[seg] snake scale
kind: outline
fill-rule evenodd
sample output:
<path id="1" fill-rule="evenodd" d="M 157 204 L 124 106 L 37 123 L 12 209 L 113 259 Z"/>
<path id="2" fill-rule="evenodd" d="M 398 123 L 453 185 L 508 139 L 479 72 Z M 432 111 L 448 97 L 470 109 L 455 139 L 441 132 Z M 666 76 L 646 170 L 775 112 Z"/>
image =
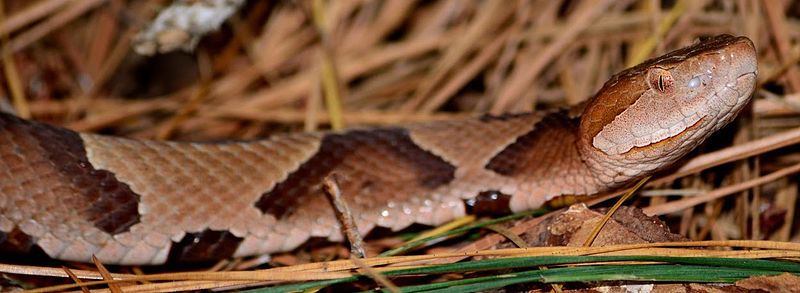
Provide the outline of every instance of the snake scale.
<path id="1" fill-rule="evenodd" d="M 198 143 L 139 140 L 80 133 L 0 113 L 0 248 L 6 251 L 30 251 L 38 248 L 54 259 L 89 262 L 93 254 L 106 264 L 156 264 L 262 254 L 291 250 L 314 236 L 338 241 L 343 238 L 329 201 L 321 191 L 321 180 L 334 172 L 362 234 L 378 226 L 398 230 L 415 223 L 436 225 L 477 210 L 518 211 L 536 208 L 563 196 L 588 196 L 618 188 L 671 165 L 736 116 L 749 100 L 756 84 L 756 51 L 749 38 L 721 35 L 648 61 L 614 75 L 589 102 L 566 110 L 518 114 L 380 128 L 367 128 L 336 132 L 291 133 L 249 142 Z"/>

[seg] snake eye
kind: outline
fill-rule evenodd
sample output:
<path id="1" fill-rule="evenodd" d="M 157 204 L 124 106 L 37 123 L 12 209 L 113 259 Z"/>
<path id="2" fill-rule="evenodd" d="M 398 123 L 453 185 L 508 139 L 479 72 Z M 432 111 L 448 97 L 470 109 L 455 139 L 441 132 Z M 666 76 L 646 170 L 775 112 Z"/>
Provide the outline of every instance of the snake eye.
<path id="1" fill-rule="evenodd" d="M 660 93 L 668 93 L 672 91 L 674 87 L 674 80 L 670 72 L 670 71 L 660 68 L 655 67 L 649 70 L 647 77 L 648 84 L 650 88 L 659 92 Z"/>

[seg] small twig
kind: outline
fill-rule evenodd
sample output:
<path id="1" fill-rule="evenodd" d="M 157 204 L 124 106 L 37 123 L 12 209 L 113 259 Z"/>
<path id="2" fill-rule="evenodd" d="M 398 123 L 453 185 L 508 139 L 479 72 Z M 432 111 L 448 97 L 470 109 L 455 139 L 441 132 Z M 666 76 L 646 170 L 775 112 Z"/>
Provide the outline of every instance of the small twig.
<path id="1" fill-rule="evenodd" d="M 105 281 L 109 281 L 108 285 L 108 289 L 113 293 L 120 293 L 122 292 L 119 286 L 119 284 L 112 282 L 114 279 L 110 272 L 107 270 L 96 256 L 92 255 L 92 261 L 96 266 L 98 271 Z"/>
<path id="2" fill-rule="evenodd" d="M 75 283 L 80 285 L 82 282 L 68 267 L 64 266 L 62 266 L 62 268 L 64 271 Z M 86 293 L 90 293 L 89 289 L 85 286 L 81 286 L 80 288 L 82 292 Z"/>
<path id="3" fill-rule="evenodd" d="M 727 186 L 711 191 L 706 194 L 682 199 L 655 206 L 648 207 L 644 209 L 644 213 L 648 215 L 662 215 L 678 211 L 706 202 L 716 199 L 760 185 L 779 179 L 792 174 L 800 172 L 800 163 L 780 169 L 769 174 L 736 184 Z"/>
<path id="4" fill-rule="evenodd" d="M 343 231 L 350 242 L 351 250 L 351 254 L 357 255 L 362 258 L 366 257 L 366 253 L 364 249 L 363 239 L 358 230 L 352 213 L 342 195 L 338 182 L 338 176 L 335 174 L 331 174 L 324 179 L 323 184 L 323 189 L 325 193 L 334 205 L 334 211 L 339 222 L 342 226 Z"/>
<path id="5" fill-rule="evenodd" d="M 403 292 L 385 276 L 367 264 L 361 259 L 356 257 L 351 256 L 350 260 L 351 259 L 355 265 L 356 265 L 361 269 L 364 274 L 370 277 L 378 283 L 385 287 L 385 289 L 393 293 L 398 293 Z"/>
<path id="6" fill-rule="evenodd" d="M 587 239 L 585 241 L 583 245 L 585 247 L 589 247 L 593 242 L 604 226 L 612 216 L 619 207 L 627 200 L 652 177 L 648 176 L 643 178 L 610 208 L 608 212 L 604 216 L 601 220 L 594 228 Z"/>
<path id="7" fill-rule="evenodd" d="M 363 243 L 363 239 L 358 230 L 355 221 L 347 203 L 343 197 L 338 182 L 338 177 L 335 173 L 325 177 L 323 184 L 323 189 L 325 193 L 334 205 L 334 211 L 339 222 L 342 226 L 344 232 L 350 243 L 351 255 L 350 259 L 358 266 L 362 269 L 362 271 L 391 292 L 400 292 L 400 290 L 387 278 L 362 261 L 362 259 L 367 257 Z"/>
<path id="8" fill-rule="evenodd" d="M 528 247 L 527 243 L 519 236 L 515 233 L 508 229 L 498 224 L 490 225 L 484 227 L 505 237 L 510 241 L 516 246 L 520 248 L 524 248 Z"/>

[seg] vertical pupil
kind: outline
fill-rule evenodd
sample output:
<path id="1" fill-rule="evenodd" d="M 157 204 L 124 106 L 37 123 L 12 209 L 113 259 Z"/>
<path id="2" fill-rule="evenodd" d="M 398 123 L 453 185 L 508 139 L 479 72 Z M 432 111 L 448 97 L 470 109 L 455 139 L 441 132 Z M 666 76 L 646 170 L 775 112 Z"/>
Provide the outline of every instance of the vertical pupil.
<path id="1" fill-rule="evenodd" d="M 659 75 L 658 84 L 658 86 L 659 90 L 663 92 L 664 91 L 663 76 L 664 75 Z"/>

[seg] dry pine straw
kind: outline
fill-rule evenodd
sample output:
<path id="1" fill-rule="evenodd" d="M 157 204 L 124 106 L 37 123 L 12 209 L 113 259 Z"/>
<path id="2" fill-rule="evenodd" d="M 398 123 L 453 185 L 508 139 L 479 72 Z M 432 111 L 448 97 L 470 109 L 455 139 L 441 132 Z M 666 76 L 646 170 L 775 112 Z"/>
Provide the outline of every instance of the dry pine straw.
<path id="1" fill-rule="evenodd" d="M 87 286 L 107 284 L 110 278 L 116 279 L 112 284 L 118 283 L 126 291 L 133 291 L 170 288 L 197 289 L 259 284 L 265 284 L 292 281 L 322 280 L 346 277 L 366 266 L 371 267 L 377 272 L 393 269 L 401 269 L 419 267 L 420 263 L 440 259 L 480 256 L 505 257 L 519 257 L 553 255 L 637 255 L 666 256 L 752 258 L 800 258 L 800 244 L 764 241 L 706 241 L 658 243 L 618 245 L 599 247 L 539 247 L 491 250 L 409 256 L 377 257 L 358 260 L 344 260 L 304 264 L 263 270 L 226 272 L 186 272 L 140 275 L 107 273 L 99 263 L 100 272 L 88 270 L 69 270 L 70 273 L 83 280 L 98 280 L 103 279 L 107 281 L 85 281 L 80 285 Z M 57 268 L 33 267 L 13 265 L 0 265 L 0 271 L 22 274 L 31 274 L 43 276 L 68 277 L 64 270 Z M 754 249 L 760 250 L 707 250 L 687 249 L 682 247 L 732 247 Z M 37 292 L 49 292 L 73 288 L 77 285 L 63 285 L 38 289 Z M 147 283 L 152 281 L 173 281 L 165 283 Z M 139 285 L 131 282 L 145 282 Z"/>
<path id="2" fill-rule="evenodd" d="M 689 43 L 698 36 L 726 33 L 749 35 L 759 50 L 759 86 L 751 110 L 730 133 L 735 133 L 732 144 L 693 158 L 674 173 L 653 180 L 646 188 L 675 187 L 667 184 L 680 179 L 680 193 L 700 190 L 699 195 L 669 202 L 664 196 L 637 200 L 636 204 L 655 214 L 666 214 L 678 223 L 678 232 L 695 240 L 762 239 L 797 242 L 799 235 L 793 228 L 798 183 L 790 176 L 800 170 L 800 157 L 786 149 L 800 140 L 798 107 L 800 83 L 797 15 L 785 13 L 798 4 L 773 1 L 679 1 L 662 8 L 653 1 L 430 1 L 426 4 L 402 0 L 372 1 L 313 1 L 281 2 L 255 1 L 199 46 L 193 60 L 179 64 L 179 75 L 197 75 L 196 79 L 170 86 L 172 76 L 160 76 L 143 83 L 133 82 L 134 90 L 123 90 L 137 74 L 125 61 L 135 58 L 129 54 L 132 38 L 159 10 L 158 1 L 4 1 L 1 25 L 4 91 L 21 115 L 62 124 L 77 130 L 105 132 L 139 138 L 186 139 L 252 138 L 279 131 L 320 129 L 335 126 L 380 125 L 439 120 L 479 113 L 517 112 L 575 104 L 591 95 L 611 74 L 637 61 Z M 784 208 L 779 216 L 763 218 L 763 208 Z M 158 97 L 132 99 L 128 95 Z"/>

